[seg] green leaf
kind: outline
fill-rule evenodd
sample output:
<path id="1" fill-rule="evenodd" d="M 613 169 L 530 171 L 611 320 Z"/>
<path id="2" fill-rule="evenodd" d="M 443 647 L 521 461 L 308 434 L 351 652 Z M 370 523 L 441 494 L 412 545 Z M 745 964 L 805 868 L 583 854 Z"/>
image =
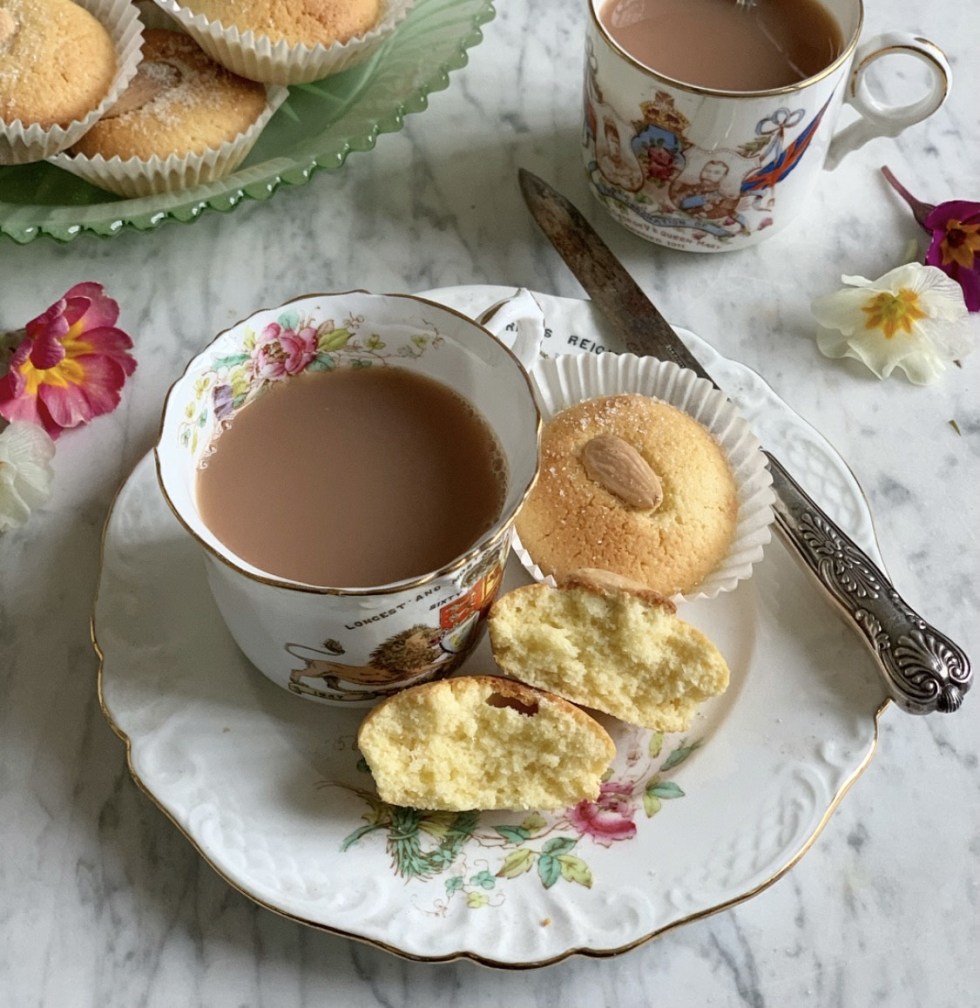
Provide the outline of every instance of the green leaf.
<path id="1" fill-rule="evenodd" d="M 229 368 L 241 365 L 249 359 L 249 355 L 245 353 L 238 353 L 216 358 L 211 365 L 213 370 L 218 370 L 225 367 Z"/>
<path id="2" fill-rule="evenodd" d="M 450 895 L 462 889 L 464 884 L 464 877 L 461 875 L 455 875 L 446 880 L 445 884 L 446 892 Z"/>
<path id="3" fill-rule="evenodd" d="M 519 828 L 524 831 L 529 837 L 539 832 L 547 826 L 547 820 L 538 812 L 531 812 L 522 822 Z"/>
<path id="4" fill-rule="evenodd" d="M 317 372 L 330 371 L 334 370 L 336 366 L 332 357 L 327 354 L 320 353 L 308 364 L 305 370 L 311 372 Z"/>
<path id="5" fill-rule="evenodd" d="M 446 837 L 454 823 L 456 812 L 437 811 L 423 814 L 419 820 L 418 826 L 419 830 L 437 839 L 442 839 Z"/>
<path id="6" fill-rule="evenodd" d="M 452 850 L 445 847 L 441 847 L 429 853 L 429 862 L 436 873 L 441 872 L 455 860 Z"/>
<path id="7" fill-rule="evenodd" d="M 591 888 L 593 880 L 591 871 L 582 859 L 571 855 L 561 855 L 556 859 L 560 864 L 562 877 L 571 882 L 579 884 L 587 888 Z"/>
<path id="8" fill-rule="evenodd" d="M 645 812 L 648 818 L 652 817 L 661 810 L 662 804 L 659 798 L 654 795 L 648 790 L 643 796 L 643 804 Z"/>
<path id="9" fill-rule="evenodd" d="M 380 823 L 372 822 L 367 825 L 360 827 L 344 839 L 341 845 L 341 851 L 345 851 L 358 842 L 363 837 L 370 833 L 382 828 Z"/>
<path id="10" fill-rule="evenodd" d="M 483 870 L 469 878 L 470 884 L 489 890 L 495 888 L 495 877 L 485 870 Z"/>
<path id="11" fill-rule="evenodd" d="M 664 733 L 660 731 L 656 731 L 651 734 L 649 742 L 648 749 L 649 756 L 652 758 L 658 757 L 662 749 L 664 738 Z"/>
<path id="12" fill-rule="evenodd" d="M 702 742 L 699 740 L 688 745 L 682 745 L 675 749 L 667 758 L 661 766 L 661 771 L 669 770 L 677 766 L 689 757 L 691 753 L 701 746 Z"/>
<path id="13" fill-rule="evenodd" d="M 284 329 L 296 331 L 300 328 L 300 318 L 298 312 L 294 311 L 288 311 L 280 314 L 277 320 L 280 326 Z"/>
<path id="14" fill-rule="evenodd" d="M 318 334 L 317 348 L 320 353 L 339 350 L 346 345 L 351 338 L 351 332 L 346 328 L 338 328 L 330 330 L 321 330 Z"/>
<path id="15" fill-rule="evenodd" d="M 678 785 L 670 781 L 666 781 L 652 785 L 647 789 L 648 793 L 656 796 L 661 799 L 671 799 L 683 797 L 685 793 Z"/>
<path id="16" fill-rule="evenodd" d="M 561 865 L 557 858 L 543 852 L 538 859 L 538 874 L 545 888 L 551 888 L 558 880 L 561 876 Z"/>
<path id="17" fill-rule="evenodd" d="M 577 842 L 577 838 L 562 837 L 558 837 L 550 840 L 545 843 L 542 849 L 542 853 L 552 856 L 557 856 L 565 854 L 573 848 Z"/>
<path id="18" fill-rule="evenodd" d="M 510 843 L 516 844 L 520 844 L 529 839 L 532 834 L 522 826 L 500 826 L 495 828 L 497 833 Z"/>
<path id="19" fill-rule="evenodd" d="M 521 848 L 508 854 L 501 867 L 496 873 L 497 877 L 506 878 L 515 878 L 529 871 L 533 865 L 536 856 L 534 851 L 528 848 Z"/>

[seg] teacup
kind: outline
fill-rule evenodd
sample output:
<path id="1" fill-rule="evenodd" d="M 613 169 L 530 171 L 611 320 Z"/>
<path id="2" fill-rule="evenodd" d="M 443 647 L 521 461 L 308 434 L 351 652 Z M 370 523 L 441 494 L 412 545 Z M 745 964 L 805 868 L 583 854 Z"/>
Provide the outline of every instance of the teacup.
<path id="1" fill-rule="evenodd" d="M 895 136 L 940 108 L 950 87 L 950 68 L 942 52 L 930 41 L 904 32 L 888 32 L 857 47 L 863 23 L 863 0 L 820 0 L 839 28 L 842 44 L 833 61 L 800 81 L 763 90 L 728 90 L 685 83 L 642 63 L 615 41 L 600 14 L 610 0 L 590 0 L 585 71 L 583 154 L 591 189 L 613 218 L 635 233 L 655 243 L 682 250 L 712 252 L 750 247 L 783 228 L 798 214 L 824 167 L 834 168 L 844 156 L 877 135 Z M 868 70 L 883 57 L 898 54 L 910 55 L 925 66 L 925 93 L 908 105 L 889 105 L 874 95 Z M 836 119 L 844 101 L 860 113 L 857 120 L 834 135 Z"/>
<path id="2" fill-rule="evenodd" d="M 496 595 L 511 546 L 515 515 L 536 478 L 540 417 L 528 375 L 510 349 L 480 325 L 453 310 L 415 296 L 352 291 L 308 296 L 254 314 L 221 334 L 191 361 L 167 394 L 155 456 L 160 487 L 175 515 L 202 549 L 211 591 L 226 625 L 242 652 L 269 679 L 299 696 L 321 703 L 364 706 L 407 686 L 447 675 L 459 666 L 482 636 L 486 614 Z M 203 518 L 199 490 L 200 470 L 222 450 L 220 439 L 234 429 L 236 416 L 276 388 L 289 395 L 288 384 L 311 372 L 366 368 L 407 369 L 456 392 L 488 424 L 503 459 L 501 506 L 493 523 L 454 558 L 434 569 L 379 585 L 330 585 L 306 583 L 259 568 L 228 547 Z M 352 536 L 351 528 L 320 525 L 309 530 L 311 549 L 317 537 Z M 309 354 L 296 352 L 304 333 L 310 342 Z M 336 472 L 337 494 L 344 494 L 344 472 Z M 269 520 L 290 520 L 287 505 Z M 445 486 L 430 486 L 423 491 L 446 494 Z M 350 467 L 364 462 L 351 457 Z"/>

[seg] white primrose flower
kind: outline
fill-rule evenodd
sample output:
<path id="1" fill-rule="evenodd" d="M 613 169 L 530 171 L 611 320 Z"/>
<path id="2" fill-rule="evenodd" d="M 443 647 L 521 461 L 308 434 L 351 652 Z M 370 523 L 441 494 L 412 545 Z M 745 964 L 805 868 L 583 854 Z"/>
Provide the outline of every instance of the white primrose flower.
<path id="1" fill-rule="evenodd" d="M 24 524 L 35 509 L 46 501 L 50 493 L 53 471 L 50 463 L 55 451 L 54 441 L 41 427 L 30 422 L 14 421 L 0 432 L 0 533 Z"/>
<path id="2" fill-rule="evenodd" d="M 977 333 L 969 318 L 961 287 L 937 267 L 911 263 L 892 270 L 874 281 L 858 276 L 842 276 L 846 288 L 812 301 L 811 310 L 819 326 L 816 337 L 819 349 L 828 357 L 852 357 L 858 359 L 880 378 L 885 378 L 898 366 L 913 384 L 927 384 L 935 380 L 945 369 L 947 363 L 968 353 L 976 343 Z"/>

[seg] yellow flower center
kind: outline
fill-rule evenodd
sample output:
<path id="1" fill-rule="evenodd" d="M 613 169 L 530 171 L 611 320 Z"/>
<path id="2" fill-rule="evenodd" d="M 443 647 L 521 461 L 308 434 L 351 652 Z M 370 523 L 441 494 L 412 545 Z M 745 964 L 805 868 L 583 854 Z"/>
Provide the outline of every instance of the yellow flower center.
<path id="1" fill-rule="evenodd" d="M 980 224 L 963 224 L 960 220 L 950 219 L 946 226 L 946 233 L 941 244 L 942 262 L 944 266 L 954 262 L 966 269 L 972 269 L 975 257 L 980 253 Z"/>
<path id="2" fill-rule="evenodd" d="M 34 367 L 29 358 L 20 366 L 20 371 L 26 383 L 25 393 L 34 396 L 42 385 L 49 385 L 62 388 L 72 385 L 80 385 L 85 383 L 85 367 L 76 358 L 92 352 L 92 344 L 81 338 L 83 330 L 82 322 L 76 322 L 60 341 L 65 350 L 65 356 L 51 368 L 41 369 Z"/>
<path id="3" fill-rule="evenodd" d="M 907 334 L 911 333 L 914 323 L 927 317 L 927 312 L 922 310 L 917 292 L 903 287 L 896 293 L 882 292 L 873 297 L 861 310 L 867 315 L 865 329 L 881 329 L 886 339 L 891 339 L 899 329 Z"/>

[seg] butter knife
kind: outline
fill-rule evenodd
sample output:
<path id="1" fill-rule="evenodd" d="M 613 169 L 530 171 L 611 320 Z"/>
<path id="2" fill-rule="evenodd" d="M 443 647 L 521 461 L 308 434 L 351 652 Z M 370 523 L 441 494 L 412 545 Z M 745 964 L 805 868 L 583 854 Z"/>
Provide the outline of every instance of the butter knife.
<path id="1" fill-rule="evenodd" d="M 775 524 L 790 552 L 817 581 L 871 650 L 890 698 L 903 710 L 915 714 L 956 711 L 973 682 L 969 658 L 957 644 L 924 620 L 905 602 L 874 562 L 806 493 L 771 452 L 764 449 L 773 479 Z M 548 184 L 525 169 L 518 170 L 522 193 L 534 218 L 603 315 L 620 331 L 627 351 L 671 361 L 716 384 L 580 212 Z"/>

